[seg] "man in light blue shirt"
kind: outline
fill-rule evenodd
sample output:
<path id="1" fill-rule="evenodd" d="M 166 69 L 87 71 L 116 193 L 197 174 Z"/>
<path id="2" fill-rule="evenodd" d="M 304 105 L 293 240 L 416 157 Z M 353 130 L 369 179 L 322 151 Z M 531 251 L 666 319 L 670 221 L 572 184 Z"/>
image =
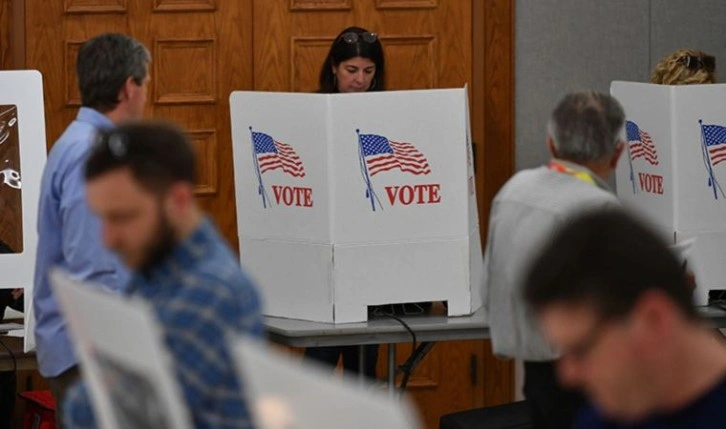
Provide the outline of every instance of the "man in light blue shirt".
<path id="1" fill-rule="evenodd" d="M 35 331 L 40 374 L 47 378 L 56 401 L 61 404 L 66 389 L 78 377 L 77 362 L 59 307 L 49 285 L 48 272 L 51 267 L 59 266 L 69 271 L 75 278 L 100 284 L 112 291 L 118 291 L 127 283 L 128 275 L 120 262 L 102 244 L 100 222 L 87 206 L 85 195 L 84 164 L 99 130 L 114 128 L 115 124 L 142 116 L 146 99 L 150 53 L 140 42 L 120 34 L 104 34 L 87 41 L 78 53 L 77 74 L 83 106 L 74 120 L 52 147 L 42 176 L 38 221 L 38 247 L 34 283 L 34 309 L 36 320 Z M 59 412 L 56 419 L 62 419 Z"/>

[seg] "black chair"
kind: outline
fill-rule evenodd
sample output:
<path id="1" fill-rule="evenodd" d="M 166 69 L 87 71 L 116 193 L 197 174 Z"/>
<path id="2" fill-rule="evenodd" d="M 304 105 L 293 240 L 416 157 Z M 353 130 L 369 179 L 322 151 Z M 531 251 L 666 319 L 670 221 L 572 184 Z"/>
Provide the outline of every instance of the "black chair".
<path id="1" fill-rule="evenodd" d="M 490 407 L 476 409 L 444 415 L 440 419 L 440 429 L 530 429 L 533 427 L 530 420 L 529 408 L 525 401 L 521 401 L 508 404 Z"/>

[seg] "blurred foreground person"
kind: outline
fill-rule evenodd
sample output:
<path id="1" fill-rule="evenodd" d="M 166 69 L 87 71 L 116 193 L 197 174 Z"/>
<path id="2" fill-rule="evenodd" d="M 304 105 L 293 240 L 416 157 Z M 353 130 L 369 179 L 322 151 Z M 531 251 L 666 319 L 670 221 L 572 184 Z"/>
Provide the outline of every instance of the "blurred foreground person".
<path id="1" fill-rule="evenodd" d="M 535 312 L 546 336 L 562 352 L 557 371 L 563 384 L 583 390 L 592 403 L 576 420 L 575 428 L 641 429 L 726 428 L 723 409 L 726 404 L 726 346 L 713 338 L 712 333 L 698 316 L 692 302 L 690 288 L 681 264 L 657 235 L 623 212 L 601 211 L 583 216 L 566 226 L 542 250 L 532 267 L 525 285 L 525 299 Z"/>

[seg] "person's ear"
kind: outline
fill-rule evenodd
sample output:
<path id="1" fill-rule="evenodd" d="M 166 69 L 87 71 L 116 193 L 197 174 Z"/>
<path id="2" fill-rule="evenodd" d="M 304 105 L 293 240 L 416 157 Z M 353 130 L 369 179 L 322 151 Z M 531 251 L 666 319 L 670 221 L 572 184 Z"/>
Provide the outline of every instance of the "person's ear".
<path id="1" fill-rule="evenodd" d="M 192 185 L 184 182 L 179 182 L 172 185 L 167 194 L 167 209 L 171 215 L 185 212 L 194 204 L 194 190 Z"/>
<path id="2" fill-rule="evenodd" d="M 118 97 L 119 102 L 127 101 L 131 98 L 133 93 L 134 87 L 139 87 L 134 80 L 133 77 L 129 76 L 124 83 L 121 88 L 119 92 Z"/>
<path id="3" fill-rule="evenodd" d="M 552 137 L 548 135 L 546 142 L 546 145 L 550 154 L 552 158 L 558 158 L 557 151 L 557 150 L 555 146 L 554 141 Z"/>
<path id="4" fill-rule="evenodd" d="M 625 143 L 623 140 L 619 140 L 618 144 L 617 144 L 614 152 L 609 163 L 609 167 L 612 169 L 615 169 L 620 158 L 623 152 L 625 147 Z"/>

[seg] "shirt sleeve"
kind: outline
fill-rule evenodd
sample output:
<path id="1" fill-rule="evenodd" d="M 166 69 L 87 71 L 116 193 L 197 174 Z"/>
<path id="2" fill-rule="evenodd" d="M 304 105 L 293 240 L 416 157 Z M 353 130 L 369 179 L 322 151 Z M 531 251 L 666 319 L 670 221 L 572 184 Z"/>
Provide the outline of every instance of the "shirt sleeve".
<path id="1" fill-rule="evenodd" d="M 489 268 L 491 261 L 491 253 L 495 230 L 496 229 L 495 220 L 496 215 L 495 208 L 496 207 L 493 203 L 490 210 L 490 217 L 487 232 L 487 237 L 486 244 L 484 248 L 483 275 L 482 294 L 481 292 L 482 301 L 482 305 L 488 317 L 489 311 L 489 301 L 490 287 L 489 283 L 490 279 L 490 272 Z"/>
<path id="2" fill-rule="evenodd" d="M 119 291 L 124 286 L 123 269 L 108 249 L 104 247 L 102 241 L 100 220 L 90 209 L 86 201 L 84 172 L 85 158 L 80 158 L 74 162 L 61 180 L 60 205 L 60 213 L 62 221 L 62 251 L 69 270 L 76 279 L 99 284 L 112 291 Z"/>
<path id="3" fill-rule="evenodd" d="M 67 391 L 64 403 L 59 405 L 63 408 L 63 422 L 64 426 L 70 429 L 94 429 L 97 427 L 87 388 L 84 381 L 80 380 L 73 385 Z"/>

